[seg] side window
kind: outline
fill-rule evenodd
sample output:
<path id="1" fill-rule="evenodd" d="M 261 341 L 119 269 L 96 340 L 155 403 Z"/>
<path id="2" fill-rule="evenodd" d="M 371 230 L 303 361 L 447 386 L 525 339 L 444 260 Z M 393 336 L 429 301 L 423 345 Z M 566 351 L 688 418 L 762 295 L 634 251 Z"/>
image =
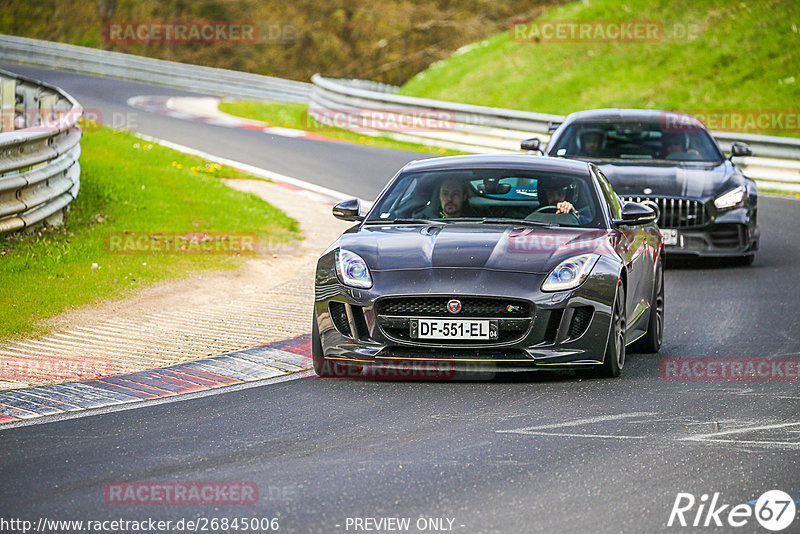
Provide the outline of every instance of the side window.
<path id="1" fill-rule="evenodd" d="M 604 199 L 608 205 L 613 218 L 616 219 L 621 219 L 621 202 L 620 200 L 611 187 L 607 179 L 600 170 L 595 168 L 594 170 L 602 191 Z"/>

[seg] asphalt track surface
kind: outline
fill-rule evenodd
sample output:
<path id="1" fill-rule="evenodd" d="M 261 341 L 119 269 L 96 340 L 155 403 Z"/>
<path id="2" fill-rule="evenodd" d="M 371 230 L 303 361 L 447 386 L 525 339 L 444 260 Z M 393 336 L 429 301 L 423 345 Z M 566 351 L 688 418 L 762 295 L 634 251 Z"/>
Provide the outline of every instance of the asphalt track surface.
<path id="1" fill-rule="evenodd" d="M 413 528 L 418 518 L 450 518 L 454 532 L 649 532 L 677 530 L 666 526 L 678 493 L 720 494 L 720 503 L 745 504 L 770 489 L 781 489 L 800 501 L 800 393 L 797 381 L 677 381 L 664 379 L 659 371 L 664 359 L 798 357 L 800 351 L 800 252 L 796 239 L 800 223 L 800 204 L 792 199 L 761 197 L 759 215 L 763 241 L 753 267 L 712 264 L 670 266 L 666 273 L 666 323 L 663 349 L 656 355 L 631 354 L 622 377 L 614 380 L 582 379 L 570 374 L 536 374 L 467 382 L 324 380 L 308 377 L 91 416 L 0 430 L 0 518 L 101 519 L 279 517 L 282 532 L 355 532 L 347 518 L 408 517 Z M 137 131 L 371 199 L 400 165 L 421 155 L 350 145 L 270 136 L 137 112 Z M 103 501 L 104 486 L 123 481 L 248 481 L 259 485 L 257 504 L 233 506 L 114 506 Z M 187 94 L 171 89 L 12 65 L 4 67 L 62 86 L 89 108 L 98 108 L 105 114 L 134 112 L 124 104 L 129 96 Z M 752 517 L 741 532 L 765 532 Z M 798 517 L 788 531 L 800 532 Z M 693 521 L 697 505 L 685 517 Z"/>

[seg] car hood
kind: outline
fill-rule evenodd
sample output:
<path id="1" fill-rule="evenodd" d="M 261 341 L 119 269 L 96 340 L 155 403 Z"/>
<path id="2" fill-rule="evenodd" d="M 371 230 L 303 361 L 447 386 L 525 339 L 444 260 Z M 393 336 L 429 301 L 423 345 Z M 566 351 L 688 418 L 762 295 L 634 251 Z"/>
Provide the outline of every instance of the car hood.
<path id="1" fill-rule="evenodd" d="M 639 165 L 633 164 L 603 163 L 598 164 L 619 196 L 654 196 L 677 197 L 704 200 L 715 197 L 738 184 L 731 184 L 736 174 L 735 169 L 728 161 L 722 163 L 704 165 L 698 164 L 686 165 L 664 164 Z M 646 189 L 652 190 L 646 193 Z"/>
<path id="2" fill-rule="evenodd" d="M 565 258 L 589 252 L 609 252 L 612 248 L 609 242 L 612 233 L 608 230 L 515 227 L 508 225 L 495 225 L 464 223 L 450 223 L 442 225 L 415 225 L 365 226 L 356 232 L 343 234 L 338 246 L 360 255 L 374 271 L 383 271 L 440 268 L 477 268 L 537 274 L 546 274 Z"/>

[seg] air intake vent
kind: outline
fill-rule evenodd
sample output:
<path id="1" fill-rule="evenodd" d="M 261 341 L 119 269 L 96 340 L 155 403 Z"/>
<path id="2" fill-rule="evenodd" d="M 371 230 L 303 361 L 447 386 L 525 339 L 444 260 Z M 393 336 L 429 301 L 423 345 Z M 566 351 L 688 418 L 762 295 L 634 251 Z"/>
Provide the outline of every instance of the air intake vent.
<path id="1" fill-rule="evenodd" d="M 335 301 L 329 303 L 330 315 L 336 329 L 343 335 L 347 337 L 352 337 L 352 333 L 350 327 L 344 303 Z"/>
<path id="2" fill-rule="evenodd" d="M 360 306 L 351 306 L 351 309 L 356 330 L 359 339 L 364 340 L 369 339 L 369 329 L 366 322 L 364 315 L 363 308 Z"/>
<path id="3" fill-rule="evenodd" d="M 569 329 L 569 338 L 579 338 L 586 330 L 591 320 L 593 312 L 593 308 L 591 306 L 575 307 Z"/>
<path id="4" fill-rule="evenodd" d="M 564 309 L 556 309 L 551 311 L 544 337 L 546 342 L 551 344 L 555 342 L 559 327 L 563 314 Z"/>
<path id="5" fill-rule="evenodd" d="M 723 224 L 713 227 L 709 234 L 714 247 L 721 248 L 737 248 L 743 246 L 744 226 L 737 224 Z"/>

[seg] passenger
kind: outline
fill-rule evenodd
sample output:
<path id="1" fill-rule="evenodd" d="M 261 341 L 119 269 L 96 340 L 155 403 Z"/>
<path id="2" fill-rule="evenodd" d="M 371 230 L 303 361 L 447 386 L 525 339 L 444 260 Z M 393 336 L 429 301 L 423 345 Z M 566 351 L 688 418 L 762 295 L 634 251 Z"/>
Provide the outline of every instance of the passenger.
<path id="1" fill-rule="evenodd" d="M 450 178 L 441 183 L 439 190 L 439 199 L 441 207 L 440 217 L 445 218 L 458 218 L 466 216 L 465 214 L 467 197 L 466 188 L 466 184 L 461 180 Z"/>
<path id="2" fill-rule="evenodd" d="M 594 130 L 587 130 L 580 134 L 581 147 L 584 155 L 592 157 L 596 157 L 600 156 L 602 141 L 602 135 L 600 131 Z"/>

